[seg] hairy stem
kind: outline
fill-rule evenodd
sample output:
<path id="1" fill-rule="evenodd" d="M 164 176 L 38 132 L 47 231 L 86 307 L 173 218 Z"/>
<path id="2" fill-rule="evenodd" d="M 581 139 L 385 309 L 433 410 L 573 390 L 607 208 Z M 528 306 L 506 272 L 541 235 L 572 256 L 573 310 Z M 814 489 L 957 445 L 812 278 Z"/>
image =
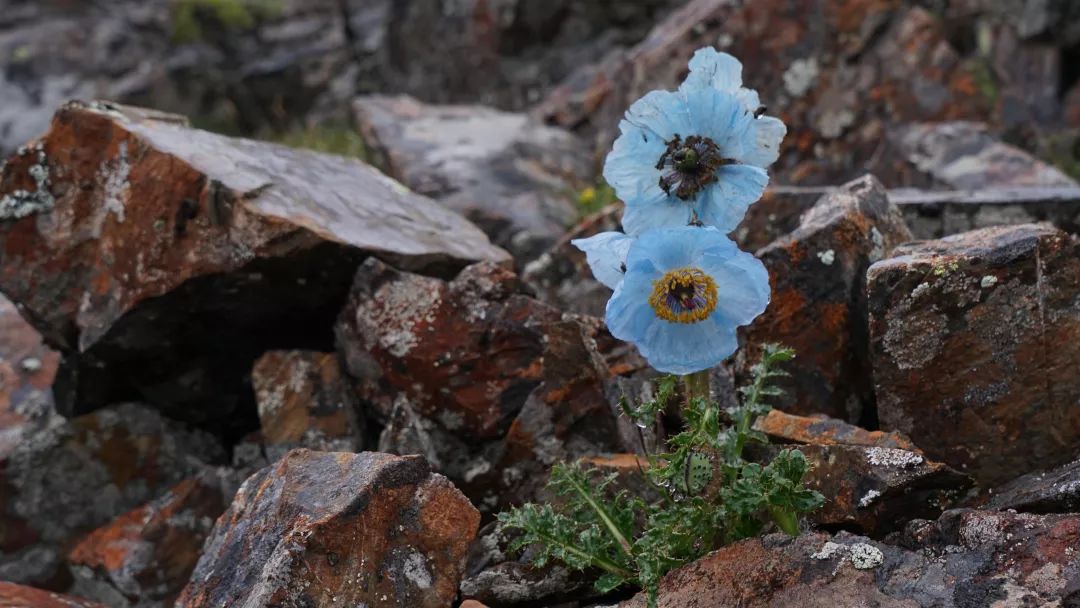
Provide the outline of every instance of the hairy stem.
<path id="1" fill-rule="evenodd" d="M 783 532 L 791 536 L 798 536 L 800 532 L 798 521 L 796 515 L 791 511 L 778 507 L 769 507 L 769 513 L 771 518 Z"/>
<path id="2" fill-rule="evenodd" d="M 553 536 L 537 531 L 533 531 L 536 535 L 542 538 L 552 545 L 556 545 L 562 548 L 568 552 L 588 560 L 597 567 L 605 571 L 630 580 L 634 580 L 636 578 L 634 573 L 621 567 L 607 559 L 584 551 L 574 546 L 560 541 Z"/>
<path id="3" fill-rule="evenodd" d="M 620 548 L 627 557 L 631 557 L 631 546 L 624 533 L 620 530 L 604 507 L 596 501 L 586 488 L 577 483 L 572 477 L 568 476 L 567 480 L 587 504 L 593 509 L 604 524 L 608 531 L 617 542 Z"/>
<path id="4" fill-rule="evenodd" d="M 686 394 L 687 401 L 695 398 L 710 399 L 709 378 L 709 370 L 703 370 L 682 377 Z"/>

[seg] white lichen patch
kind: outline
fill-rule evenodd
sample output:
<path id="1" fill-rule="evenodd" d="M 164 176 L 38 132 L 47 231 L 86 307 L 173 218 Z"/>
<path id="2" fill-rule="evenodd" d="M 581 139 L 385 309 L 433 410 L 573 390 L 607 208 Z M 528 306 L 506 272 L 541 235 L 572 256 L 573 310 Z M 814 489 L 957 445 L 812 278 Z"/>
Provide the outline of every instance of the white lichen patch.
<path id="1" fill-rule="evenodd" d="M 800 97 L 806 94 L 812 88 L 820 72 L 816 56 L 804 59 L 798 59 L 792 62 L 783 75 L 784 86 L 787 92 L 794 97 Z"/>
<path id="2" fill-rule="evenodd" d="M 881 466 L 893 468 L 907 468 L 917 466 L 923 462 L 923 457 L 916 453 L 906 450 L 895 448 L 871 447 L 866 450 L 867 462 L 874 466 Z"/>
<path id="3" fill-rule="evenodd" d="M 19 155 L 24 156 L 32 154 L 36 154 L 36 162 L 27 169 L 28 174 L 34 182 L 36 188 L 33 192 L 20 189 L 15 190 L 0 197 L 0 221 L 21 219 L 31 215 L 52 210 L 55 205 L 55 199 L 49 190 L 50 182 L 50 176 L 47 157 L 40 142 L 34 149 L 20 148 Z"/>
<path id="4" fill-rule="evenodd" d="M 875 500 L 881 496 L 881 492 L 877 490 L 871 489 L 859 500 L 858 505 L 859 508 L 865 508 L 872 504 Z"/>
<path id="5" fill-rule="evenodd" d="M 423 555 L 414 551 L 407 556 L 402 567 L 404 577 L 418 589 L 429 589 L 432 585 L 432 576 L 427 566 L 426 560 Z"/>
<path id="6" fill-rule="evenodd" d="M 884 555 L 880 550 L 872 545 L 864 543 L 858 543 L 850 547 L 850 552 L 849 557 L 852 564 L 856 569 L 863 570 L 876 568 L 884 563 Z"/>
<path id="7" fill-rule="evenodd" d="M 818 252 L 817 256 L 822 263 L 827 266 L 832 265 L 835 260 L 835 252 L 833 249 L 829 249 L 829 250 Z"/>
<path id="8" fill-rule="evenodd" d="M 98 170 L 98 179 L 102 184 L 102 206 L 108 213 L 112 213 L 121 224 L 125 218 L 125 200 L 127 200 L 130 187 L 129 180 L 131 167 L 128 158 L 128 148 L 126 142 L 121 142 L 115 159 L 111 162 L 105 161 Z"/>
<path id="9" fill-rule="evenodd" d="M 23 371 L 30 373 L 38 372 L 43 366 L 41 359 L 36 357 L 27 357 L 21 361 L 20 365 Z"/>
<path id="10" fill-rule="evenodd" d="M 986 275 L 981 278 L 980 285 L 981 288 L 986 289 L 993 287 L 998 281 L 997 277 L 993 275 Z"/>
<path id="11" fill-rule="evenodd" d="M 836 557 L 843 557 L 847 552 L 847 546 L 829 541 L 824 544 L 820 550 L 811 555 L 811 558 L 819 560 L 829 559 Z"/>
<path id="12" fill-rule="evenodd" d="M 375 297 L 357 310 L 357 323 L 365 328 L 364 334 L 377 336 L 377 344 L 395 357 L 405 357 L 420 341 L 421 337 L 417 334 L 419 325 L 428 325 L 434 322 L 436 311 L 441 302 L 441 295 L 437 288 L 429 284 L 417 285 L 409 280 L 390 284 L 379 290 Z"/>
<path id="13" fill-rule="evenodd" d="M 872 226 L 870 232 L 870 236 L 873 247 L 869 254 L 869 259 L 872 263 L 880 260 L 885 256 L 885 247 L 884 238 L 881 232 L 874 226 Z"/>
<path id="14" fill-rule="evenodd" d="M 923 282 L 916 286 L 916 287 L 911 293 L 911 298 L 917 298 L 921 296 L 930 290 L 930 284 L 926 282 Z"/>

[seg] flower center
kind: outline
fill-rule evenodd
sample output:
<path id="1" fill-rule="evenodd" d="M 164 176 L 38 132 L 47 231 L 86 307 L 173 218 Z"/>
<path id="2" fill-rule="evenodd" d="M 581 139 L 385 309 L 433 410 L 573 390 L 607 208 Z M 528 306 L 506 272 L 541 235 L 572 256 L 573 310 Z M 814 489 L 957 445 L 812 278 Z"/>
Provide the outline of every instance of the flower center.
<path id="1" fill-rule="evenodd" d="M 648 301 L 658 317 L 666 321 L 678 323 L 693 323 L 705 320 L 717 307 L 717 286 L 713 278 L 697 268 L 686 267 L 669 271 L 663 277 L 653 282 L 653 290 Z"/>
<path id="2" fill-rule="evenodd" d="M 656 168 L 662 172 L 659 182 L 660 188 L 669 196 L 673 195 L 683 200 L 691 199 L 706 186 L 717 181 L 717 170 L 720 166 L 737 163 L 732 159 L 724 158 L 715 142 L 709 138 L 693 135 L 683 140 L 679 135 L 675 135 L 658 161 Z"/>

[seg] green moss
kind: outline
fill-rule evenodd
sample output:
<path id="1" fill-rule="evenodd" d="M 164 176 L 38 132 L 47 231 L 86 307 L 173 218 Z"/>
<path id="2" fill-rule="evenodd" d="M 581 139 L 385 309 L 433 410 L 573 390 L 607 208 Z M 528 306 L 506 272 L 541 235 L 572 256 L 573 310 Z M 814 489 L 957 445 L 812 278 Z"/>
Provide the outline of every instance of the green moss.
<path id="1" fill-rule="evenodd" d="M 617 197 L 613 188 L 600 178 L 595 186 L 591 186 L 584 189 L 578 193 L 577 199 L 582 215 L 586 215 L 597 212 L 616 201 Z"/>
<path id="2" fill-rule="evenodd" d="M 362 138 L 355 128 L 344 121 L 334 121 L 303 128 L 297 128 L 286 132 L 273 135 L 266 139 L 291 147 L 306 149 L 364 160 L 368 159 L 367 149 Z"/>
<path id="3" fill-rule="evenodd" d="M 204 35 L 204 27 L 213 21 L 227 31 L 242 31 L 252 29 L 260 19 L 272 18 L 280 14 L 282 10 L 281 0 L 174 0 L 172 15 L 172 37 L 175 42 L 184 43 L 201 40 Z"/>
<path id="4" fill-rule="evenodd" d="M 990 107 L 995 106 L 1000 95 L 998 83 L 988 60 L 979 58 L 972 61 L 966 66 L 973 79 L 976 87 L 980 93 L 987 101 Z"/>

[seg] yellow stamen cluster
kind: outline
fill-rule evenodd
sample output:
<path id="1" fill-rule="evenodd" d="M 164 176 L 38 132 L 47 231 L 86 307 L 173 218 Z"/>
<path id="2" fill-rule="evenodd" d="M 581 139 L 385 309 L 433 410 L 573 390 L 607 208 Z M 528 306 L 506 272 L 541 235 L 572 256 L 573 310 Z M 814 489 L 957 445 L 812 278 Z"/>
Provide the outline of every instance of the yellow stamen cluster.
<path id="1" fill-rule="evenodd" d="M 694 323 L 704 320 L 716 309 L 718 289 L 714 279 L 698 268 L 686 267 L 668 271 L 663 277 L 653 282 L 653 291 L 648 300 L 650 305 L 660 319 L 671 322 L 682 323 Z"/>

